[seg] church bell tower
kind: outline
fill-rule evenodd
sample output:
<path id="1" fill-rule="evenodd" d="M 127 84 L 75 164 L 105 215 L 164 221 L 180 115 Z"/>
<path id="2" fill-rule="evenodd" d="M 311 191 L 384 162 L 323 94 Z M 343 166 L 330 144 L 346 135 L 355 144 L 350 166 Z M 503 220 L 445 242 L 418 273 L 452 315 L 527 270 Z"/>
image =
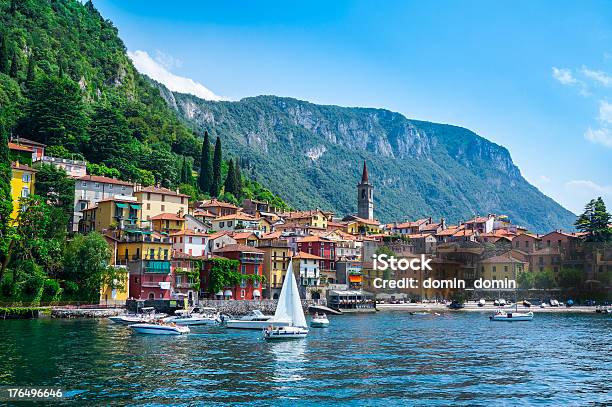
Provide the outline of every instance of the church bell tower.
<path id="1" fill-rule="evenodd" d="M 368 173 L 366 162 L 364 160 L 362 177 L 361 182 L 357 185 L 358 193 L 358 211 L 357 216 L 361 218 L 365 219 L 374 220 L 373 211 L 374 207 L 373 200 L 373 185 L 370 183 Z"/>

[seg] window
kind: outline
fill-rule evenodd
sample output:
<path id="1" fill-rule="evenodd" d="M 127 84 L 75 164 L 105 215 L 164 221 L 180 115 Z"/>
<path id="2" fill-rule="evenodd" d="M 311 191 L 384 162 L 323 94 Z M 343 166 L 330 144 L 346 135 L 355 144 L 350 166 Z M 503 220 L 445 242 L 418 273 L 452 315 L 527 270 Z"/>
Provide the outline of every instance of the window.
<path id="1" fill-rule="evenodd" d="M 21 197 L 26 198 L 30 195 L 30 192 L 28 187 L 26 186 L 24 186 L 21 192 Z"/>
<path id="2" fill-rule="evenodd" d="M 164 202 L 165 202 L 165 195 L 161 195 L 161 199 L 162 197 L 161 201 Z"/>
<path id="3" fill-rule="evenodd" d="M 222 228 L 225 226 L 225 221 L 224 223 L 223 221 L 219 223 L 219 227 Z"/>
<path id="4" fill-rule="evenodd" d="M 258 280 L 254 280 L 253 285 L 256 289 L 257 288 L 259 287 L 259 282 Z"/>
<path id="5" fill-rule="evenodd" d="M 87 182 L 82 182 L 82 187 L 86 187 L 87 186 Z"/>
<path id="6" fill-rule="evenodd" d="M 242 274 L 246 274 L 246 265 L 242 265 L 241 268 L 241 272 Z"/>
<path id="7" fill-rule="evenodd" d="M 109 184 L 108 189 L 111 190 L 113 189 L 113 185 L 111 184 Z"/>
<path id="8" fill-rule="evenodd" d="M 255 265 L 254 268 L 254 274 L 258 275 L 259 273 L 259 265 Z"/>
<path id="9" fill-rule="evenodd" d="M 504 272 L 508 272 L 508 266 L 506 265 L 504 265 Z"/>
<path id="10" fill-rule="evenodd" d="M 81 201 L 80 206 L 81 211 L 85 210 L 87 206 L 87 203 L 86 202 L 82 202 Z"/>
<path id="11" fill-rule="evenodd" d="M 189 243 L 193 243 L 193 237 L 190 236 L 189 239 Z M 177 223 L 178 225 L 178 222 Z"/>
<path id="12" fill-rule="evenodd" d="M 496 266 L 493 266 L 492 268 L 492 272 L 495 273 L 496 271 Z"/>
<path id="13" fill-rule="evenodd" d="M 151 248 L 150 251 L 149 257 L 150 259 L 154 259 L 155 257 L 155 249 Z"/>
<path id="14" fill-rule="evenodd" d="M 228 221 L 227 224 L 228 227 L 232 227 L 233 223 L 232 221 Z"/>
<path id="15" fill-rule="evenodd" d="M 165 205 L 161 205 L 161 211 L 164 212 L 165 212 Z"/>
<path id="16" fill-rule="evenodd" d="M 100 188 L 100 184 L 99 183 L 95 183 L 94 186 L 94 188 L 99 189 Z"/>
<path id="17" fill-rule="evenodd" d="M 123 193 L 126 189 L 126 187 L 124 186 L 123 187 L 122 185 L 121 190 Z"/>
<path id="18" fill-rule="evenodd" d="M 22 182 L 27 183 L 29 183 L 31 180 L 31 175 L 27 173 L 24 173 L 22 176 Z"/>
<path id="19" fill-rule="evenodd" d="M 245 291 L 243 288 L 241 291 L 241 298 L 244 298 L 245 296 Z"/>
<path id="20" fill-rule="evenodd" d="M 246 286 L 246 281 L 247 280 L 243 279 L 242 278 L 240 286 L 243 288 L 247 287 Z M 244 292 L 244 290 L 241 291 Z"/>
<path id="21" fill-rule="evenodd" d="M 151 208 L 151 204 L 149 203 L 148 202 L 146 208 L 147 206 L 147 210 L 150 210 Z"/>

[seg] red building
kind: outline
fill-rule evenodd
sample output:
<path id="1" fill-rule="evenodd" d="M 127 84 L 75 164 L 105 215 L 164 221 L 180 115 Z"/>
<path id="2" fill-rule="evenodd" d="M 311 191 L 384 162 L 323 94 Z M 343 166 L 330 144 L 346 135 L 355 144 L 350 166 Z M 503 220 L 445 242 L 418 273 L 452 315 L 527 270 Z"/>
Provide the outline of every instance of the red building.
<path id="1" fill-rule="evenodd" d="M 239 272 L 244 275 L 262 275 L 263 271 L 264 252 L 254 247 L 240 244 L 230 244 L 218 249 L 214 251 L 214 254 L 220 256 L 231 259 L 239 261 Z M 240 285 L 225 288 L 223 293 L 215 293 L 216 296 L 221 296 L 227 299 L 248 300 L 261 299 L 262 283 L 258 280 L 252 280 L 245 278 Z"/>
<path id="2" fill-rule="evenodd" d="M 171 262 L 166 260 L 136 260 L 134 261 L 129 261 L 127 265 L 129 270 L 129 297 L 135 299 L 149 299 L 162 300 L 171 298 L 171 287 L 172 283 Z"/>
<path id="3" fill-rule="evenodd" d="M 307 236 L 297 241 L 297 252 L 309 253 L 323 258 L 321 262 L 321 269 L 324 271 L 332 271 L 336 270 L 335 259 L 335 255 L 336 249 L 334 241 L 318 236 Z"/>

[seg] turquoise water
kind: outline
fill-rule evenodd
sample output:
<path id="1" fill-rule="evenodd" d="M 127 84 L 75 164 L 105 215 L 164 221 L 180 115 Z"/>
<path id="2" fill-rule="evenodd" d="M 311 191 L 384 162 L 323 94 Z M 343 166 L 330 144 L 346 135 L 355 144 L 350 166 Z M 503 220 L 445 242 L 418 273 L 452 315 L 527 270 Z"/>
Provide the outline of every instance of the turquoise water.
<path id="1" fill-rule="evenodd" d="M 42 320 L 0 321 L 0 384 L 61 386 L 70 400 L 81 405 L 207 405 L 307 405 L 315 403 L 322 405 L 568 405 L 612 404 L 612 316 L 597 314 L 538 314 L 532 323 L 492 323 L 481 313 L 446 313 L 440 316 L 414 316 L 401 312 L 381 312 L 374 315 L 332 316 L 330 329 L 312 329 L 308 339 L 288 342 L 265 343 L 258 331 L 235 331 L 218 328 L 195 328 L 190 335 L 178 337 L 139 335 L 106 320 Z"/>

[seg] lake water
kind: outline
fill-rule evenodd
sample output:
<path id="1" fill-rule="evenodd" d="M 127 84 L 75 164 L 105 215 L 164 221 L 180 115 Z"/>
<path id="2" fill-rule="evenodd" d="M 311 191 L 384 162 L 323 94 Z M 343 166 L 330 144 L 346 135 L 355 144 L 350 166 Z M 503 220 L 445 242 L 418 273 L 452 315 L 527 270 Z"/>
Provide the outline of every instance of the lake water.
<path id="1" fill-rule="evenodd" d="M 219 328 L 193 328 L 192 334 L 178 337 L 135 334 L 128 328 L 103 320 L 24 320 L 0 321 L 0 381 L 2 385 L 57 386 L 65 388 L 68 399 L 83 405 L 121 404 L 140 405 L 235 405 L 239 404 L 260 405 L 390 405 L 569 405 L 612 404 L 612 316 L 597 314 L 537 314 L 533 323 L 491 323 L 483 313 L 448 312 L 440 316 L 412 316 L 404 312 L 381 312 L 373 315 L 332 316 L 330 329 L 312 329 L 308 339 L 266 344 L 258 331 L 236 331 Z"/>

